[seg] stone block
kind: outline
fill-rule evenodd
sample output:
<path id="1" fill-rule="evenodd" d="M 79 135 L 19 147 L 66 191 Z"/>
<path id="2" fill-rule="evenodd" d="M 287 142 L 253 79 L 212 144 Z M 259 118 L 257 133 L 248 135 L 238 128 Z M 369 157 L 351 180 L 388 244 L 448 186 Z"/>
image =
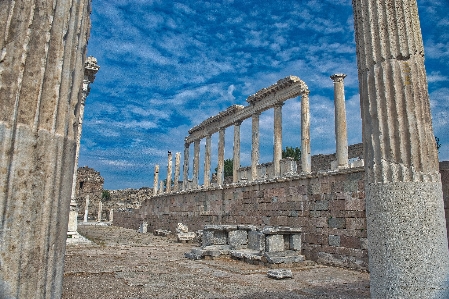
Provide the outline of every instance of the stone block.
<path id="1" fill-rule="evenodd" d="M 235 231 L 230 231 L 228 235 L 228 243 L 232 249 L 239 249 L 246 248 L 248 243 L 248 231 L 246 230 L 233 230 Z"/>
<path id="2" fill-rule="evenodd" d="M 329 228 L 339 228 L 341 229 L 346 227 L 346 223 L 345 218 L 337 218 L 331 217 L 330 219 L 329 217 L 328 224 Z"/>
<path id="3" fill-rule="evenodd" d="M 358 249 L 361 248 L 361 244 L 360 239 L 361 238 L 349 236 L 343 235 L 340 238 L 340 245 L 341 247 L 354 248 Z"/>
<path id="4" fill-rule="evenodd" d="M 265 251 L 265 235 L 262 233 L 258 231 L 249 231 L 248 234 L 248 249 L 250 249 L 260 251 Z"/>
<path id="5" fill-rule="evenodd" d="M 301 241 L 301 234 L 293 234 L 289 236 L 289 242 L 290 240 L 289 248 L 290 250 L 301 251 L 302 244 Z"/>
<path id="6" fill-rule="evenodd" d="M 362 229 L 366 229 L 366 218 L 346 218 L 346 228 L 349 229 L 355 229 L 353 230 Z"/>
<path id="7" fill-rule="evenodd" d="M 291 270 L 283 269 L 272 269 L 267 272 L 267 276 L 270 278 L 279 279 L 292 278 L 292 272 Z"/>
<path id="8" fill-rule="evenodd" d="M 340 246 L 340 236 L 338 235 L 329 235 L 328 241 L 329 245 L 329 246 L 338 247 Z"/>
<path id="9" fill-rule="evenodd" d="M 275 252 L 284 251 L 284 239 L 283 235 L 277 234 L 279 235 L 268 235 L 266 236 L 265 249 L 266 252 Z"/>
<path id="10" fill-rule="evenodd" d="M 348 210 L 356 210 L 361 211 L 365 210 L 365 201 L 364 199 L 354 198 L 347 198 L 345 202 L 345 209 Z"/>
<path id="11" fill-rule="evenodd" d="M 202 246 L 205 247 L 205 246 L 216 245 L 223 245 L 227 244 L 227 234 L 225 231 L 213 230 L 203 230 Z"/>
<path id="12" fill-rule="evenodd" d="M 320 211 L 328 210 L 329 208 L 329 201 L 327 200 L 319 200 L 315 202 L 315 210 Z"/>

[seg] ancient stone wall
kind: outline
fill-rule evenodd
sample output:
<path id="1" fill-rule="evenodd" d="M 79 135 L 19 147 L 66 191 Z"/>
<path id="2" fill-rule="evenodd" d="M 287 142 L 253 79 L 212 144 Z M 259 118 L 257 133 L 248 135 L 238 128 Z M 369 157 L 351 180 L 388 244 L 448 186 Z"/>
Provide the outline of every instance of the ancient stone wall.
<path id="1" fill-rule="evenodd" d="M 87 167 L 89 166 L 85 166 L 83 167 L 79 167 L 77 171 L 76 196 L 76 202 L 79 209 L 78 219 L 83 219 L 85 211 L 86 206 L 86 197 L 89 196 L 88 216 L 89 214 L 88 220 L 93 220 L 97 218 L 99 203 L 102 199 L 102 195 L 104 180 L 100 173 L 92 168 Z"/>
<path id="2" fill-rule="evenodd" d="M 439 163 L 441 177 L 443 193 L 444 206 L 446 222 L 447 231 L 449 231 L 449 161 L 444 161 Z"/>

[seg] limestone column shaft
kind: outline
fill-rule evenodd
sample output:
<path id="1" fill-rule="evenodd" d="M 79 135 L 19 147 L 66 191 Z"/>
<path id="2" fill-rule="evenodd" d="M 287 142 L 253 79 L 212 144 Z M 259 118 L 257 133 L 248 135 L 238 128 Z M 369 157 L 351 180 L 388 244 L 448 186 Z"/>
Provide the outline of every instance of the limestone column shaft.
<path id="1" fill-rule="evenodd" d="M 179 191 L 179 183 L 180 169 L 180 165 L 181 153 L 179 152 L 178 151 L 175 155 L 175 166 L 174 183 L 174 190 L 175 192 Z"/>
<path id="2" fill-rule="evenodd" d="M 334 95 L 335 117 L 335 124 L 336 146 L 336 150 L 337 164 L 338 168 L 348 168 L 348 142 L 347 135 L 346 112 L 345 106 L 344 83 L 344 78 L 347 76 L 344 74 L 335 74 L 330 77 L 334 83 Z"/>
<path id="3" fill-rule="evenodd" d="M 241 122 L 238 122 L 234 124 L 234 134 L 233 155 L 233 183 L 237 183 L 238 181 L 238 171 L 240 167 L 240 130 Z"/>
<path id="4" fill-rule="evenodd" d="M 159 194 L 163 194 L 164 192 L 164 182 L 161 180 L 159 183 L 160 187 L 159 188 Z"/>
<path id="5" fill-rule="evenodd" d="M 309 95 L 309 91 L 301 93 L 301 156 L 302 172 L 307 173 L 311 173 L 311 158 L 310 135 L 310 118 Z"/>
<path id="6" fill-rule="evenodd" d="M 206 188 L 210 186 L 210 177 L 211 157 L 211 135 L 206 136 L 205 152 L 204 171 L 204 187 Z"/>
<path id="7" fill-rule="evenodd" d="M 282 158 L 282 109 L 283 103 L 279 103 L 274 106 L 274 143 L 273 154 L 274 176 L 279 178 L 280 174 L 280 161 Z"/>
<path id="8" fill-rule="evenodd" d="M 194 151 L 193 170 L 193 187 L 194 189 L 198 188 L 199 182 L 199 168 L 200 148 L 200 140 L 195 140 L 194 143 Z"/>
<path id="9" fill-rule="evenodd" d="M 449 298 L 449 258 L 441 182 L 438 167 L 438 156 L 433 133 L 424 61 L 424 52 L 418 15 L 416 0 L 377 1 L 367 0 L 353 1 L 356 44 L 360 93 L 366 179 L 366 205 L 371 298 Z"/>
<path id="10" fill-rule="evenodd" d="M 184 157 L 183 174 L 183 190 L 187 190 L 188 185 L 188 181 L 189 177 L 188 178 L 189 172 L 189 149 L 190 145 L 189 143 L 185 143 L 184 153 Z"/>
<path id="11" fill-rule="evenodd" d="M 257 113 L 252 115 L 252 142 L 251 163 L 251 179 L 252 181 L 256 181 L 258 177 L 257 172 L 257 166 L 259 162 L 259 119 L 260 113 Z"/>
<path id="12" fill-rule="evenodd" d="M 101 222 L 102 214 L 102 203 L 100 199 L 98 206 L 99 204 L 97 218 L 97 222 Z"/>
<path id="13" fill-rule="evenodd" d="M 63 269 L 70 207 L 72 181 L 75 164 L 76 145 L 78 132 L 76 124 L 80 111 L 87 43 L 90 27 L 90 0 L 68 1 L 55 0 L 50 3 L 45 1 L 0 1 L 0 47 L 1 51 L 0 66 L 0 221 L 0 298 L 61 298 Z"/>
<path id="14" fill-rule="evenodd" d="M 218 162 L 217 177 L 217 181 L 218 185 L 222 185 L 223 184 L 224 176 L 224 164 L 225 144 L 225 128 L 221 128 L 219 131 L 218 150 Z"/>
<path id="15" fill-rule="evenodd" d="M 153 188 L 153 194 L 155 197 L 158 193 L 158 189 L 159 175 L 159 165 L 155 165 L 154 173 Z"/>
<path id="16" fill-rule="evenodd" d="M 166 189 L 166 193 L 170 193 L 171 191 L 172 172 L 172 154 L 169 150 L 168 152 L 168 156 L 167 171 Z"/>
<path id="17" fill-rule="evenodd" d="M 89 201 L 89 195 L 86 195 L 85 204 L 84 222 L 87 222 L 88 221 L 88 217 Z"/>

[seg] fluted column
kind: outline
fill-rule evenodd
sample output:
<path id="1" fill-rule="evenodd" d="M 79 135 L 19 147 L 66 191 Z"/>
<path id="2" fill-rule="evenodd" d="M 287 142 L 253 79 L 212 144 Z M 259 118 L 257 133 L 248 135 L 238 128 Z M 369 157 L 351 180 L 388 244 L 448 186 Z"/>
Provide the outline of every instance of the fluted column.
<path id="1" fill-rule="evenodd" d="M 433 133 L 424 61 L 424 53 L 416 0 L 390 0 L 384 1 L 358 0 L 353 2 L 357 57 L 358 63 L 366 179 L 366 204 L 371 298 L 449 298 L 449 259 L 441 181 L 438 169 L 438 157 Z"/>
<path id="2" fill-rule="evenodd" d="M 251 179 L 252 181 L 256 181 L 258 177 L 257 172 L 257 166 L 259 162 L 259 119 L 260 113 L 254 113 L 252 117 L 252 142 L 251 163 Z"/>
<path id="3" fill-rule="evenodd" d="M 158 189 L 159 175 L 159 165 L 155 165 L 154 172 L 153 189 L 153 194 L 155 197 L 158 193 Z"/>
<path id="4" fill-rule="evenodd" d="M 211 157 L 211 135 L 206 136 L 205 152 L 204 171 L 204 187 L 206 188 L 210 186 L 210 177 Z"/>
<path id="5" fill-rule="evenodd" d="M 167 171 L 166 191 L 166 193 L 170 193 L 171 192 L 171 188 L 172 172 L 172 154 L 169 150 L 168 152 L 168 156 Z"/>
<path id="6" fill-rule="evenodd" d="M 240 127 L 242 122 L 240 121 L 234 124 L 234 134 L 233 155 L 233 183 L 237 183 L 238 181 L 238 171 L 240 167 Z"/>
<path id="7" fill-rule="evenodd" d="M 184 157 L 183 174 L 183 190 L 187 190 L 188 183 L 189 165 L 189 151 L 190 143 L 185 143 L 184 153 Z"/>
<path id="8" fill-rule="evenodd" d="M 180 169 L 180 165 L 181 153 L 179 152 L 178 151 L 175 155 L 175 166 L 174 183 L 174 190 L 175 192 L 179 191 L 179 183 Z"/>
<path id="9" fill-rule="evenodd" d="M 335 74 L 329 77 L 333 80 L 334 86 L 334 95 L 335 117 L 335 124 L 336 146 L 337 167 L 340 169 L 348 167 L 348 143 L 347 136 L 346 113 L 345 105 L 344 84 L 344 78 L 347 76 L 344 74 Z"/>
<path id="10" fill-rule="evenodd" d="M 282 158 L 282 109 L 283 103 L 279 103 L 274 106 L 274 141 L 273 156 L 274 174 L 275 178 L 280 176 L 280 161 Z"/>
<path id="11" fill-rule="evenodd" d="M 71 195 L 73 172 L 75 165 L 77 130 L 77 120 L 79 113 L 87 41 L 90 27 L 90 0 L 71 1 L 54 0 L 50 3 L 43 1 L 0 1 L 0 47 L 1 51 L 0 66 L 0 221 L 0 298 L 61 298 L 63 269 Z"/>
<path id="12" fill-rule="evenodd" d="M 310 119 L 309 96 L 309 91 L 301 93 L 301 155 L 302 173 L 311 173 L 311 160 L 310 137 Z"/>
<path id="13" fill-rule="evenodd" d="M 200 140 L 195 140 L 194 143 L 194 151 L 193 170 L 193 189 L 194 189 L 198 188 L 199 182 L 199 168 L 200 148 Z"/>
<path id="14" fill-rule="evenodd" d="M 219 131 L 218 150 L 218 162 L 217 177 L 217 181 L 218 185 L 222 185 L 223 184 L 224 174 L 224 162 L 225 142 L 225 128 L 221 128 Z"/>

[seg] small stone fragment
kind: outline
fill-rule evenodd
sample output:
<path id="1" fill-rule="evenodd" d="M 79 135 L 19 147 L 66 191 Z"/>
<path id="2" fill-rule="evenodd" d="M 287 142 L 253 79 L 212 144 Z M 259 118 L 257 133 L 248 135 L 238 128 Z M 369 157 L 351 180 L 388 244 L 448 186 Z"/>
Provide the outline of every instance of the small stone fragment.
<path id="1" fill-rule="evenodd" d="M 270 278 L 278 279 L 293 278 L 292 276 L 292 272 L 291 270 L 283 269 L 272 269 L 267 272 L 267 276 Z"/>

